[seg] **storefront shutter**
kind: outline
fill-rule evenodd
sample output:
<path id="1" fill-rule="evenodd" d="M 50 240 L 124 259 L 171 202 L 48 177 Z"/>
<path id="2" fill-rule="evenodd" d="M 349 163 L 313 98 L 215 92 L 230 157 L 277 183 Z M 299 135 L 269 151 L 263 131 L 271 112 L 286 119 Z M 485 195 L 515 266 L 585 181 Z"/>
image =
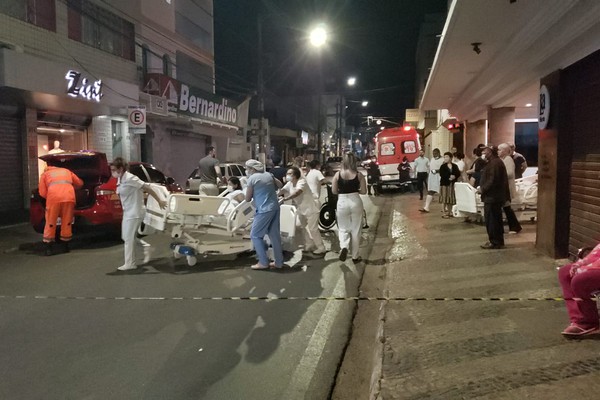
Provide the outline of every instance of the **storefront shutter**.
<path id="1" fill-rule="evenodd" d="M 0 137 L 1 141 L 0 148 L 0 180 L 0 211 L 0 215 L 18 210 L 23 210 L 23 171 L 22 162 L 21 139 L 19 133 L 19 119 L 0 117 Z"/>

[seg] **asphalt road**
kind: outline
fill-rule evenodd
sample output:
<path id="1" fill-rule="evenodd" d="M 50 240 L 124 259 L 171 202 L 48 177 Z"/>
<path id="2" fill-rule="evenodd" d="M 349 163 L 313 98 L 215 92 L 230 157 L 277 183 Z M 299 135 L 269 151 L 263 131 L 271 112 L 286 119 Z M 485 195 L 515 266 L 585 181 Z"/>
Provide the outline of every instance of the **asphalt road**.
<path id="1" fill-rule="evenodd" d="M 338 262 L 337 253 L 329 252 L 325 258 L 304 258 L 296 251 L 282 272 L 255 271 L 248 268 L 254 261 L 252 257 L 202 259 L 195 267 L 188 267 L 184 260 L 174 260 L 168 247 L 170 237 L 160 234 L 146 238 L 155 248 L 154 258 L 148 265 L 130 273 L 114 272 L 122 262 L 122 245 L 119 241 L 93 237 L 74 243 L 72 253 L 43 258 L 29 247 L 4 254 L 0 261 L 0 398 L 13 399 L 297 399 L 327 399 L 348 338 L 355 303 L 350 301 L 307 300 L 306 297 L 353 296 L 357 294 L 364 266 Z M 338 248 L 336 232 L 326 234 L 327 247 Z M 233 300 L 229 297 L 267 296 L 271 300 Z M 366 199 L 369 218 L 372 222 L 378 210 Z M 365 232 L 364 248 L 368 248 L 373 232 Z M 293 301 L 286 297 L 301 297 Z"/>

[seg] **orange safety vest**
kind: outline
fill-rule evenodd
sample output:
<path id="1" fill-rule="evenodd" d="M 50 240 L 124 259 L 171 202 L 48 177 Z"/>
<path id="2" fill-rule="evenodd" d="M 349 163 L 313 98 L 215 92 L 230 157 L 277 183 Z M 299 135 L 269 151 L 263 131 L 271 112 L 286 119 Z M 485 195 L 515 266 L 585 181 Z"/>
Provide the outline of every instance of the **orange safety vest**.
<path id="1" fill-rule="evenodd" d="M 47 166 L 40 179 L 39 190 L 40 196 L 46 198 L 46 201 L 50 203 L 71 202 L 75 203 L 75 196 L 74 187 L 78 188 L 83 186 L 83 181 L 68 169 L 51 166 Z"/>

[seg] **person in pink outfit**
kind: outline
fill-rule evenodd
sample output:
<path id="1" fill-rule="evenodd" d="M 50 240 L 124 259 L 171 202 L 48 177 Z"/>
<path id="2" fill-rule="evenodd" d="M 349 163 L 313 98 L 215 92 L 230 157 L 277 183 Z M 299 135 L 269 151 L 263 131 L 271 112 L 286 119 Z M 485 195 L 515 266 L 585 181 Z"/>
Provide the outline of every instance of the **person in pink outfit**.
<path id="1" fill-rule="evenodd" d="M 560 283 L 571 323 L 562 333 L 564 336 L 582 336 L 600 333 L 599 324 L 599 317 L 596 302 L 593 297 L 600 292 L 600 243 L 584 258 L 575 262 L 560 267 L 558 274 Z"/>

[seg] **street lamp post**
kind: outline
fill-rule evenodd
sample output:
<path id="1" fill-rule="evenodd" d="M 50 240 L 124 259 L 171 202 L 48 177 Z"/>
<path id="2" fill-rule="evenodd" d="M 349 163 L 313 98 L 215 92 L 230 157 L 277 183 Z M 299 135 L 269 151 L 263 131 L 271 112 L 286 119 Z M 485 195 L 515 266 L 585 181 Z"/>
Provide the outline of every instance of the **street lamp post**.
<path id="1" fill-rule="evenodd" d="M 321 119 L 322 119 L 321 111 L 322 103 L 321 98 L 323 89 L 322 86 L 323 83 L 322 78 L 322 66 L 319 59 L 319 75 L 318 90 L 317 113 L 317 156 L 320 162 L 324 162 L 322 155 L 323 155 L 322 147 L 323 147 Z M 319 24 L 310 31 L 309 39 L 312 46 L 317 49 L 322 48 L 327 43 L 328 37 L 327 29 L 323 24 Z"/>
<path id="2" fill-rule="evenodd" d="M 259 14 L 257 18 L 258 45 L 257 47 L 258 55 L 257 59 L 258 69 L 257 86 L 259 119 L 258 124 L 258 139 L 259 151 L 257 155 L 259 159 L 259 161 L 266 165 L 265 139 L 264 120 L 264 85 L 263 72 L 262 49 L 262 16 Z"/>

